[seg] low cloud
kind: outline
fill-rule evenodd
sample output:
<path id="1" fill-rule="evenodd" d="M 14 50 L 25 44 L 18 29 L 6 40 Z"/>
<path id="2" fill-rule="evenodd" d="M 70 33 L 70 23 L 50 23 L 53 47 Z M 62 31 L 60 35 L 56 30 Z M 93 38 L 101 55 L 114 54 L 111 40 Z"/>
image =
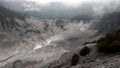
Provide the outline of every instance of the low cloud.
<path id="1" fill-rule="evenodd" d="M 62 1 L 64 0 L 58 0 L 60 1 L 54 0 L 41 0 L 41 1 L 39 0 L 23 0 L 25 1 L 21 0 L 1 0 L 0 3 L 0 5 L 4 6 L 15 11 L 16 11 L 29 14 L 37 17 L 44 18 L 69 18 L 79 15 L 87 14 L 90 15 L 90 14 L 93 15 L 100 15 L 105 13 L 108 12 L 120 11 L 120 0 L 74 0 L 76 1 L 70 0 L 71 1 L 66 0 Z M 46 4 L 42 4 L 42 1 L 45 2 L 46 2 Z"/>

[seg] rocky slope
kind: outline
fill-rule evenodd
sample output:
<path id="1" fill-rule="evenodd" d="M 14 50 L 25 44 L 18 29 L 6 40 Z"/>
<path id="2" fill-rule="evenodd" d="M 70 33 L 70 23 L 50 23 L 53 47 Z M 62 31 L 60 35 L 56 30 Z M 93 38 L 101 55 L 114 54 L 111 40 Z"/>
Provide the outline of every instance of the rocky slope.
<path id="1" fill-rule="evenodd" d="M 111 68 L 109 67 L 115 68 L 120 67 L 119 64 L 119 53 L 111 54 L 106 54 L 99 52 L 98 53 L 99 48 L 105 52 L 106 50 L 110 50 L 108 52 L 114 51 L 113 52 L 119 51 L 119 31 L 117 31 L 115 32 L 111 34 L 111 33 L 106 35 L 106 39 L 102 38 L 96 43 L 98 44 L 94 43 L 97 41 L 91 42 L 86 42 L 82 47 L 81 44 L 82 44 L 80 35 L 76 37 L 72 38 L 69 37 L 70 41 L 69 47 L 71 46 L 77 46 L 77 44 L 79 48 L 76 49 L 73 47 L 71 47 L 75 49 L 75 50 L 76 51 L 71 51 L 67 53 L 67 52 L 63 54 L 60 58 L 60 59 L 57 60 L 42 67 L 45 68 L 84 68 L 82 67 L 87 68 Z M 93 35 L 89 36 L 85 39 L 84 40 L 85 43 L 85 41 L 89 41 L 93 40 L 93 36 L 98 36 L 102 34 L 103 36 L 107 33 L 117 30 L 120 28 L 119 21 L 119 14 L 120 16 L 119 12 L 116 12 L 112 13 L 108 13 L 108 14 L 101 17 L 100 20 L 101 21 L 95 21 L 90 28 L 96 27 L 93 29 L 97 29 L 98 31 L 95 35 L 95 32 Z M 85 49 L 85 45 L 86 46 L 90 48 L 90 52 L 89 54 L 85 56 L 81 56 L 80 52 L 84 47 Z M 102 40 L 103 40 L 102 42 L 98 42 Z M 86 53 L 86 50 L 83 50 L 83 52 L 85 51 Z M 75 65 L 72 63 L 73 61 L 75 64 Z M 86 38 L 84 37 L 83 36 L 84 36 L 84 34 L 82 37 L 84 38 Z M 86 40 L 89 39 L 91 40 Z M 79 41 L 78 43 L 76 42 Z M 86 34 L 88 33 L 84 33 Z M 85 35 L 85 36 L 86 36 L 88 35 Z M 79 39 L 80 37 L 80 41 Z M 70 43 L 71 42 L 73 43 Z"/>
<path id="2" fill-rule="evenodd" d="M 116 36 L 120 37 L 119 36 L 120 34 L 120 30 L 117 31 L 109 34 L 109 37 L 107 34 L 104 38 L 107 40 L 104 40 L 103 39 L 102 37 L 101 39 L 97 41 L 93 43 L 89 43 L 79 47 L 79 48 L 74 51 L 63 54 L 60 58 L 60 59 L 53 62 L 42 67 L 45 68 L 118 68 L 120 67 L 119 63 L 120 65 L 120 59 L 119 61 L 120 57 L 119 59 L 120 55 L 119 56 L 120 52 L 119 54 L 120 47 L 119 49 L 120 45 L 119 47 L 120 38 L 117 38 Z M 102 44 L 104 42 L 104 43 L 109 41 L 108 40 L 109 39 L 111 43 L 109 45 L 105 44 Z M 100 40 L 102 39 L 104 41 L 102 41 Z M 112 38 L 112 39 L 109 38 L 113 37 Z M 103 45 L 101 46 L 100 44 L 101 44 Z M 101 47 L 103 48 L 101 49 L 100 47 Z M 116 41 L 118 42 L 113 42 Z M 111 47 L 108 46 L 110 45 Z M 100 48 L 101 50 L 99 50 Z"/>
<path id="3" fill-rule="evenodd" d="M 1 43 L 0 50 L 0 55 L 1 53 L 0 60 L 0 68 L 3 67 L 9 68 L 7 67 L 13 67 L 14 62 L 24 62 L 25 64 L 28 63 L 27 67 L 28 66 L 30 62 L 31 65 L 34 64 L 40 63 L 40 65 L 43 65 L 49 62 L 54 60 L 56 57 L 56 59 L 65 51 L 62 47 L 48 46 L 51 42 L 51 39 L 49 40 L 50 37 L 55 35 L 63 31 L 65 31 L 64 25 L 66 25 L 67 20 L 61 21 L 63 20 L 45 20 L 34 17 L 24 15 L 7 9 L 3 7 L 0 7 L 1 12 L 0 13 L 0 45 Z M 59 49 L 61 51 L 56 51 Z M 44 45 L 46 47 L 43 47 Z M 60 23 L 63 22 L 65 23 Z M 43 48 L 41 49 L 42 46 Z M 50 58 L 53 57 L 55 58 Z M 32 61 L 31 59 L 32 57 Z M 18 66 L 19 68 L 19 65 Z"/>
<path id="4" fill-rule="evenodd" d="M 114 22 L 119 21 L 119 18 L 115 16 L 113 20 L 112 20 L 112 16 L 104 21 L 105 23 L 101 23 L 93 19 L 89 19 L 89 22 L 85 23 L 84 20 L 76 21 L 75 20 L 76 23 L 70 21 L 72 20 L 60 19 L 50 19 L 52 20 L 46 19 L 41 19 L 34 17 L 28 16 L 11 11 L 2 7 L 0 7 L 0 8 L 2 11 L 0 13 L 0 37 L 0 45 L 1 43 L 0 50 L 0 55 L 1 53 L 0 60 L 0 68 L 42 68 L 40 67 L 47 68 L 54 68 L 69 67 L 67 68 L 72 67 L 70 62 L 73 55 L 76 54 L 78 55 L 80 50 L 85 47 L 81 45 L 85 42 L 88 42 L 99 39 L 101 37 L 101 33 L 99 34 L 100 33 L 102 29 L 104 32 L 102 33 L 106 32 L 106 30 L 111 30 L 113 31 L 118 29 L 119 27 L 119 23 L 116 23 L 117 27 L 114 27 L 110 29 L 109 28 L 107 29 L 106 27 L 108 24 L 104 24 L 108 21 L 110 21 Z M 79 60 L 78 68 L 82 66 L 80 65 L 79 64 L 82 64 L 84 67 L 84 63 L 88 63 L 91 62 L 95 63 L 93 66 L 97 65 L 97 61 L 102 58 L 103 60 L 105 55 L 97 53 L 95 45 L 97 44 L 88 44 L 84 46 L 88 46 L 91 50 L 91 52 L 85 57 L 79 55 L 78 57 L 80 57 L 80 62 Z M 95 29 L 96 25 L 101 25 L 103 26 L 103 27 L 98 29 Z M 106 28 L 104 31 L 102 28 Z M 109 25 L 111 26 L 111 22 Z M 112 58 L 111 56 L 110 60 Z M 100 62 L 99 62 L 100 64 L 102 63 Z M 97 22 L 98 24 L 95 23 Z M 94 58 L 93 56 L 94 54 Z"/>
<path id="5" fill-rule="evenodd" d="M 17 36 L 17 34 L 20 35 L 21 35 L 28 32 L 40 33 L 40 31 L 36 30 L 35 26 L 34 25 L 27 22 L 26 19 L 27 17 L 28 19 L 28 16 L 23 14 L 18 13 L 7 9 L 3 7 L 0 7 L 1 12 L 0 13 L 0 31 L 6 33 L 4 32 L 9 33 L 15 34 L 15 32 Z"/>

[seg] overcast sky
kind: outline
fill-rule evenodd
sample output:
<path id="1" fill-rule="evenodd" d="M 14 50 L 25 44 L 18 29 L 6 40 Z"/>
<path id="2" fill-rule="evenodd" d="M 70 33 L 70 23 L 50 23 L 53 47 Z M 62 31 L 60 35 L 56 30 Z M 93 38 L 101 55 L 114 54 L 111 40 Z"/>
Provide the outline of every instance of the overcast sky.
<path id="1" fill-rule="evenodd" d="M 106 4 L 112 2 L 118 2 L 119 4 L 120 0 L 0 0 L 3 1 L 24 1 L 22 2 L 27 1 L 31 1 L 35 2 L 35 3 L 40 5 L 52 3 L 50 2 L 60 2 L 68 6 L 78 6 L 82 3 L 87 2 L 99 3 Z"/>
<path id="2" fill-rule="evenodd" d="M 38 4 L 47 4 L 51 2 L 60 2 L 66 5 L 71 6 L 77 6 L 82 3 L 84 2 L 88 2 L 99 3 L 104 3 L 104 4 L 112 2 L 120 2 L 120 0 L 0 0 L 1 1 L 32 1 L 37 3 Z"/>
<path id="3" fill-rule="evenodd" d="M 44 17 L 49 16 L 49 17 L 52 16 L 50 17 L 54 16 L 54 17 L 58 16 L 63 17 L 67 16 L 68 17 L 73 16 L 71 17 L 82 14 L 87 14 L 87 13 L 91 14 L 91 12 L 95 14 L 96 11 L 98 15 L 98 13 L 101 14 L 102 14 L 107 11 L 112 12 L 117 10 L 118 12 L 120 9 L 120 0 L 0 0 L 0 5 L 4 5 L 3 6 L 15 11 L 23 12 L 27 12 L 28 14 L 28 11 L 30 15 L 31 13 L 34 14 L 38 12 L 39 13 L 35 15 L 37 15 Z"/>
<path id="4" fill-rule="evenodd" d="M 42 4 L 46 4 L 52 2 L 61 2 L 67 4 L 69 3 L 74 4 L 86 2 L 103 2 L 104 3 L 114 1 L 120 1 L 118 0 L 2 0 L 5 1 L 32 1 Z"/>
<path id="5" fill-rule="evenodd" d="M 113 0 L 26 0 L 29 1 L 36 1 L 42 3 L 55 2 L 55 1 L 67 3 L 69 2 L 72 3 L 78 3 L 87 1 L 91 1 L 95 2 L 96 1 L 96 2 L 105 1 L 103 2 L 107 1 L 111 1 Z"/>

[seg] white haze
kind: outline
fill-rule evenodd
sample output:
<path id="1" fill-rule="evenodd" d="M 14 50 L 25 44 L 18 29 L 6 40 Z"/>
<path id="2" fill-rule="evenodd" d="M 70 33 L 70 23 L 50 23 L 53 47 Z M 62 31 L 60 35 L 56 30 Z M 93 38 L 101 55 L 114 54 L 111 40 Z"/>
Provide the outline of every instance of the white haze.
<path id="1" fill-rule="evenodd" d="M 83 23 L 83 21 L 79 22 L 81 23 L 71 23 L 64 27 L 67 29 L 67 30 L 54 35 L 47 39 L 45 41 L 38 44 L 37 43 L 33 50 L 36 50 L 42 48 L 44 46 L 54 45 L 52 46 L 56 45 L 54 46 L 58 45 L 53 42 L 55 42 L 64 41 L 70 38 L 79 37 L 85 37 L 83 38 L 87 37 L 85 38 L 89 37 L 89 36 L 94 34 L 95 32 L 96 34 L 96 30 L 91 30 L 90 31 L 89 26 L 90 28 L 93 23 L 92 22 L 88 23 Z"/>
<path id="2" fill-rule="evenodd" d="M 15 11 L 29 14 L 33 16 L 45 19 L 47 18 L 48 19 L 65 18 L 69 18 L 79 15 L 85 15 L 83 14 L 90 15 L 100 15 L 105 13 L 106 12 L 120 11 L 120 7 L 119 9 L 120 4 L 120 0 L 0 0 L 0 5 L 2 5 L 10 9 Z"/>
<path id="3" fill-rule="evenodd" d="M 41 4 L 47 4 L 51 2 L 61 2 L 68 5 L 68 4 L 71 5 L 72 4 L 73 5 L 77 5 L 84 2 L 97 2 L 101 3 L 99 2 L 103 3 L 114 2 L 115 1 L 119 2 L 119 0 L 2 0 L 5 1 L 31 1 Z"/>

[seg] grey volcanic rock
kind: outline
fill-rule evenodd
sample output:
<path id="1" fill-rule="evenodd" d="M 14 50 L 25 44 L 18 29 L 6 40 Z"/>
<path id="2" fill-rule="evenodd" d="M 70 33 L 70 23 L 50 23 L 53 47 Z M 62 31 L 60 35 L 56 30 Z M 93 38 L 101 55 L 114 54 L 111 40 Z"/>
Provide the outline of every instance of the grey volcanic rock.
<path id="1" fill-rule="evenodd" d="M 97 50 L 95 46 L 96 44 L 91 43 L 93 44 L 84 45 L 89 47 L 91 51 L 85 57 L 79 55 L 79 54 L 79 51 L 85 46 L 81 45 L 85 42 L 88 42 L 99 39 L 101 36 L 101 34 L 99 34 L 96 36 L 95 36 L 101 28 L 95 29 L 90 27 L 94 27 L 96 22 L 92 20 L 92 21 L 88 19 L 89 21 L 89 23 L 83 23 L 85 22 L 80 19 L 80 21 L 75 21 L 78 23 L 71 22 L 70 20 L 62 19 L 41 19 L 34 17 L 28 16 L 11 11 L 6 9 L 2 7 L 0 7 L 1 12 L 0 13 L 0 68 L 67 68 L 65 67 L 72 68 L 79 68 L 86 67 L 84 68 L 92 67 L 98 68 L 95 66 L 102 67 L 115 65 L 113 66 L 114 68 L 116 64 L 118 67 L 119 61 L 117 56 L 112 56 L 113 55 L 107 56 L 106 56 L 97 52 Z M 74 54 L 76 54 L 80 56 L 79 60 L 80 59 L 77 65 L 75 66 L 71 66 L 71 60 Z M 117 61 L 112 64 L 112 60 L 110 60 L 115 58 L 115 61 Z M 104 31 L 109 30 L 109 27 L 108 25 L 108 29 L 104 29 L 106 30 Z M 118 25 L 116 29 L 118 29 L 119 25 Z M 107 27 L 106 26 L 101 27 L 103 28 Z M 115 27 L 113 27 L 113 29 L 114 31 Z M 118 24 L 120 23 L 116 23 L 116 25 Z M 110 24 L 110 26 L 112 25 L 114 24 Z M 99 25 L 100 23 L 96 24 Z M 112 28 L 110 29 L 110 30 L 112 30 Z"/>
<path id="2" fill-rule="evenodd" d="M 25 33 L 31 32 L 40 34 L 40 30 L 38 30 L 34 24 L 28 23 L 30 21 L 25 20 L 28 18 L 30 18 L 30 17 L 24 14 L 19 13 L 12 11 L 0 6 L 0 11 L 1 9 L 0 16 L 0 31 L 3 32 L 4 32 L 17 35 L 21 35 L 21 36 Z"/>
<path id="3" fill-rule="evenodd" d="M 54 62 L 50 63 L 49 63 L 46 65 L 41 68 L 67 68 L 65 67 L 70 68 L 84 68 L 82 67 L 87 68 L 104 68 L 102 67 L 107 68 L 119 68 L 120 67 L 119 63 L 120 65 L 120 61 L 119 58 L 120 60 L 119 56 L 120 57 L 119 53 L 106 55 L 101 53 L 97 52 L 96 46 L 95 45 L 97 44 L 92 44 L 94 43 L 90 44 L 84 45 L 90 48 L 91 50 L 91 51 L 87 56 L 83 56 L 85 57 L 79 55 L 79 51 L 85 46 L 82 46 L 74 51 L 66 53 L 65 53 L 61 56 L 59 60 L 55 60 Z M 77 65 L 76 66 L 72 66 L 71 63 L 72 57 L 74 54 L 78 54 L 79 58 L 79 61 Z"/>
<path id="4" fill-rule="evenodd" d="M 39 64 L 39 66 L 43 65 L 56 59 L 58 59 L 59 56 L 64 53 L 64 48 L 60 47 L 48 46 L 45 45 L 50 45 L 45 43 L 49 41 L 45 40 L 49 38 L 49 37 L 54 35 L 58 33 L 63 31 L 64 30 L 56 26 L 56 20 L 44 20 L 37 18 L 28 16 L 12 11 L 9 10 L 5 8 L 1 7 L 0 8 L 1 12 L 0 13 L 0 29 L 0 55 L 1 53 L 0 60 L 0 68 L 2 67 L 5 68 L 23 68 L 28 66 L 29 68 L 31 67 L 33 68 L 34 63 L 35 64 Z M 36 49 L 36 47 L 38 47 L 41 46 L 43 47 L 41 50 L 41 48 Z M 45 22 L 49 25 L 48 27 L 44 24 Z M 44 28 L 48 30 L 45 32 Z M 60 51 L 57 51 L 58 50 Z"/>

